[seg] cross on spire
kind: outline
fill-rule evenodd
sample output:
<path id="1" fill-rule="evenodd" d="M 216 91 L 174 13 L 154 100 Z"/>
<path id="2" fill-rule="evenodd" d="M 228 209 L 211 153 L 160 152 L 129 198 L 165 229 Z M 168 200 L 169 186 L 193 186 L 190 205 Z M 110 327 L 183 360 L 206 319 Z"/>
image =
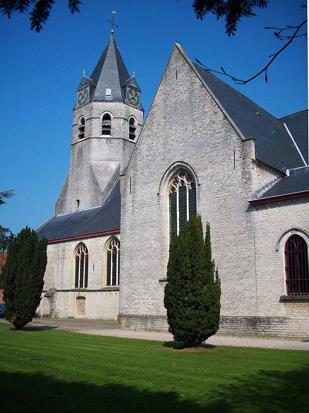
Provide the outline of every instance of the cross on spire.
<path id="1" fill-rule="evenodd" d="M 114 33 L 115 32 L 115 28 L 117 28 L 118 27 L 115 22 L 115 19 L 116 11 L 112 11 L 112 19 L 108 19 L 108 22 L 111 23 L 111 33 Z"/>

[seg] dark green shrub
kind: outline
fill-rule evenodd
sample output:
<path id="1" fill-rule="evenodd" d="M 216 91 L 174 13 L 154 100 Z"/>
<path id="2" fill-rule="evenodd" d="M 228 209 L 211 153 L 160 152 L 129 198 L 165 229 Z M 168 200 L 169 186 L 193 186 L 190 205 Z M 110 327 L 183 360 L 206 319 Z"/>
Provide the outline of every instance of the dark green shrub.
<path id="1" fill-rule="evenodd" d="M 43 281 L 44 274 L 47 262 L 47 239 L 38 240 L 36 232 L 27 227 L 17 235 L 13 237 L 8 248 L 8 256 L 3 275 L 4 281 L 4 299 L 6 307 L 6 319 L 14 325 L 16 329 L 22 329 L 25 325 L 31 321 L 40 302 L 44 282 Z"/>
<path id="2" fill-rule="evenodd" d="M 173 238 L 170 245 L 170 252 L 167 273 L 167 284 L 165 288 L 165 293 L 164 304 L 167 310 L 167 317 L 169 325 L 169 331 L 173 334 L 176 341 L 181 341 L 187 347 L 200 345 L 204 341 L 208 339 L 211 335 L 215 334 L 219 327 L 220 311 L 220 299 L 221 293 L 220 282 L 211 253 L 210 227 L 207 223 L 205 242 L 203 238 L 203 232 L 201 218 L 199 216 L 191 218 L 186 227 L 178 236 Z"/>

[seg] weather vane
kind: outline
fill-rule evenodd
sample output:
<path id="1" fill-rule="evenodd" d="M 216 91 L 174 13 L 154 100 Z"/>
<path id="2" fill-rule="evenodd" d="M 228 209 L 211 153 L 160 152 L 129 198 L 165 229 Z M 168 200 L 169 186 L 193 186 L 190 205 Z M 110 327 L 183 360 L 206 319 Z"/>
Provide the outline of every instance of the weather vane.
<path id="1" fill-rule="evenodd" d="M 112 28 L 111 29 L 111 33 L 114 33 L 115 32 L 115 28 L 117 28 L 118 27 L 115 22 L 115 19 L 116 11 L 112 11 L 112 19 L 108 19 L 108 22 L 111 23 Z"/>

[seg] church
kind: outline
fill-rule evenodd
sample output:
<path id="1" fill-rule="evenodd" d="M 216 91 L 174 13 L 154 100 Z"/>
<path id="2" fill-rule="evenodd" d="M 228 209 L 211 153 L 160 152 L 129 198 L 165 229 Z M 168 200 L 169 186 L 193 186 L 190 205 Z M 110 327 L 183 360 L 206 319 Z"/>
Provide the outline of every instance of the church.
<path id="1" fill-rule="evenodd" d="M 113 31 L 107 45 L 90 76 L 83 75 L 79 85 L 73 115 L 70 168 L 56 204 L 55 215 L 38 229 L 38 236 L 48 238 L 48 258 L 43 295 L 39 309 L 41 316 L 118 320 L 122 328 L 167 331 L 166 311 L 163 304 L 170 237 L 178 234 L 192 215 L 199 214 L 204 224 L 210 223 L 214 258 L 218 267 L 222 290 L 220 329 L 221 333 L 263 335 L 289 337 L 309 337 L 309 280 L 308 263 L 309 227 L 308 111 L 304 110 L 278 119 L 207 70 L 191 61 L 179 44 L 175 44 L 145 122 L 141 98 L 141 90 L 134 75 L 130 76 L 116 43 Z"/>

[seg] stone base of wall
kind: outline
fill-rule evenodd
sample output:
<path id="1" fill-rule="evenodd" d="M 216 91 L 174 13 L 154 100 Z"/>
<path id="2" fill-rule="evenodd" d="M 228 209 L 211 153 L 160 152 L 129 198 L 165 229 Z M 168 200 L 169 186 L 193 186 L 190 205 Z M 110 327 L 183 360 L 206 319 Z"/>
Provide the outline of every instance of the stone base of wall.
<path id="1" fill-rule="evenodd" d="M 147 331 L 161 331 L 165 332 L 168 331 L 168 326 L 166 316 L 148 315 L 143 315 L 119 314 L 118 320 L 122 329 L 140 330 Z"/>
<path id="2" fill-rule="evenodd" d="M 299 318 L 285 317 L 273 316 L 275 317 L 257 316 L 246 316 L 242 317 L 222 316 L 220 322 L 219 334 L 226 334 L 237 335 L 269 337 L 292 338 L 309 338 L 309 319 Z"/>
<path id="3" fill-rule="evenodd" d="M 309 338 L 309 319 L 284 317 L 275 317 L 239 316 L 235 317 L 229 316 L 222 316 L 220 320 L 220 327 L 218 333 L 223 334 L 242 336 L 278 337 L 283 338 Z M 118 319 L 122 329 L 142 330 L 151 331 L 168 331 L 168 324 L 165 316 L 147 315 L 143 315 L 119 314 Z"/>

